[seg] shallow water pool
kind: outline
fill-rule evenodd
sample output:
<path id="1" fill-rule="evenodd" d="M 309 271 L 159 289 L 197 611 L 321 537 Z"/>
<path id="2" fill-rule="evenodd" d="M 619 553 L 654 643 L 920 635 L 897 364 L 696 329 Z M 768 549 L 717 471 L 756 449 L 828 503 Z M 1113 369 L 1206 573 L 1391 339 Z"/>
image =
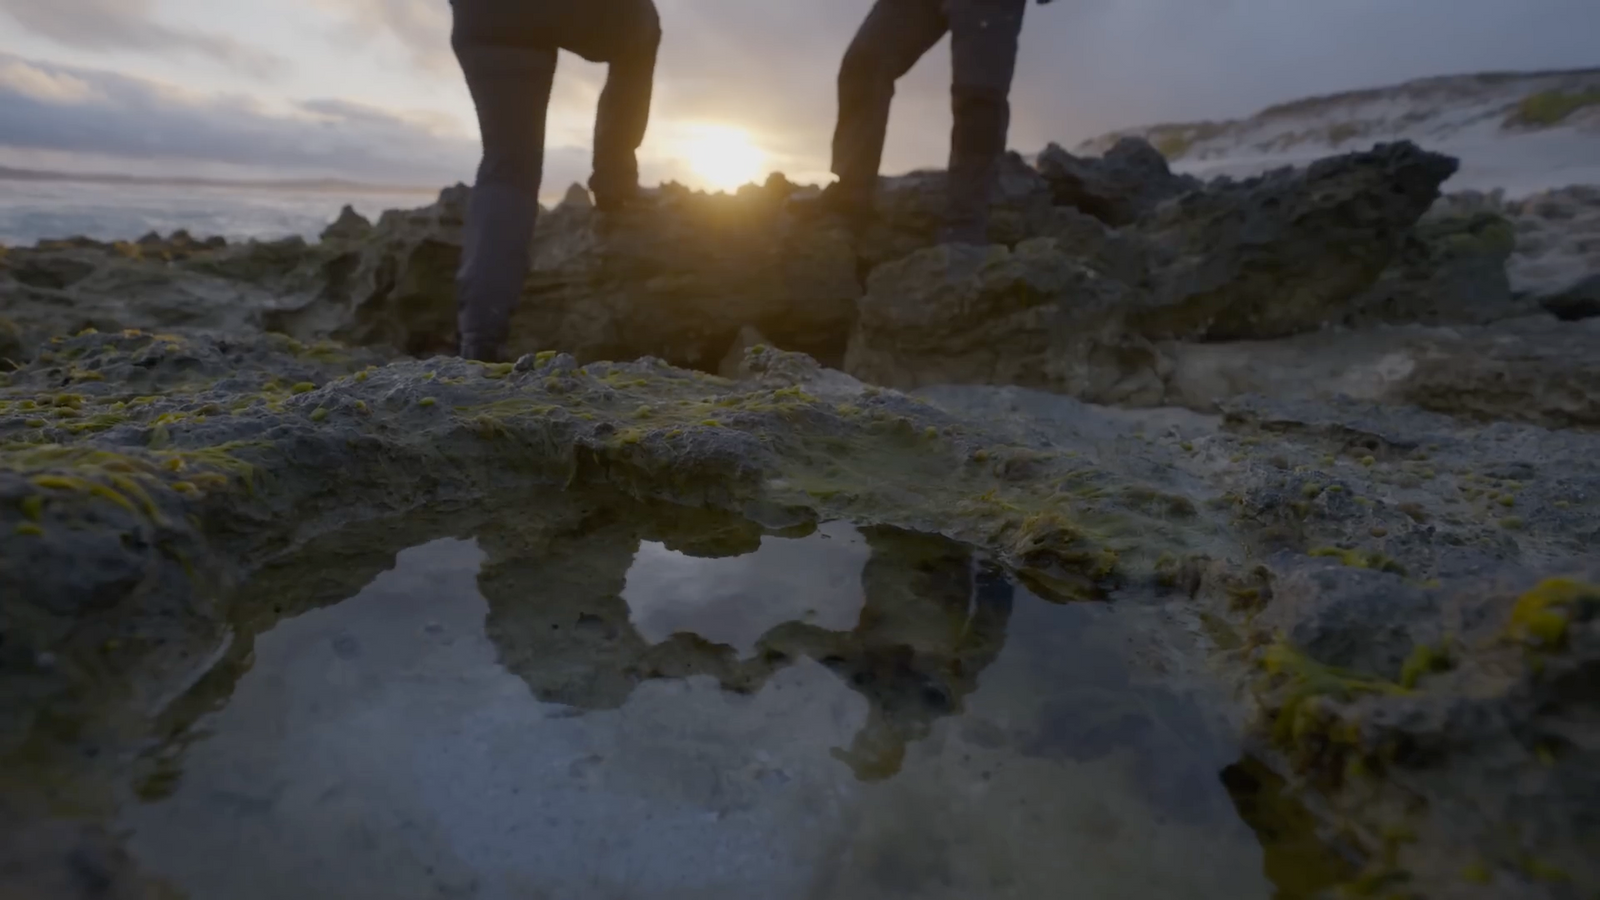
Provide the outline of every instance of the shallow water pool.
<path id="1" fill-rule="evenodd" d="M 430 540 L 410 548 L 347 599 L 291 614 L 257 637 L 242 675 L 168 748 L 116 821 L 137 864 L 198 900 L 501 898 L 1264 898 L 1274 896 L 1261 846 L 1221 776 L 1240 756 L 1162 637 L 1162 613 L 1132 603 L 1048 604 L 959 544 L 915 533 L 829 522 L 806 536 L 691 534 L 655 539 L 622 526 L 498 532 Z M 280 569 L 305 584 L 324 576 L 314 561 Z"/>

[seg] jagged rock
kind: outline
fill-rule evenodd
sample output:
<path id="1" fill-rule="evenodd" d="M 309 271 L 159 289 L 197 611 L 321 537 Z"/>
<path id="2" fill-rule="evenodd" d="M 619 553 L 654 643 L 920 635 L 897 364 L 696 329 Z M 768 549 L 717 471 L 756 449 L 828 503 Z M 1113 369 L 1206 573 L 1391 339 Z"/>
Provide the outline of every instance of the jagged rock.
<path id="1" fill-rule="evenodd" d="M 1542 307 L 1563 321 L 1577 321 L 1591 318 L 1600 317 L 1600 272 L 1586 278 L 1564 291 L 1540 301 Z"/>
<path id="2" fill-rule="evenodd" d="M 320 240 L 324 242 L 336 241 L 351 242 L 365 239 L 372 231 L 372 222 L 354 210 L 353 206 L 346 204 L 341 210 L 336 220 L 321 232 Z"/>
<path id="3" fill-rule="evenodd" d="M 1038 238 L 1019 245 L 1015 251 L 934 248 L 879 267 L 870 277 L 845 364 L 851 374 L 898 388 L 943 382 L 1007 383 L 1043 387 L 1107 402 L 1158 402 L 1165 376 L 1150 341 L 1269 338 L 1309 332 L 1342 318 L 1353 296 L 1370 286 L 1397 253 L 1411 225 L 1426 211 L 1455 164 L 1409 145 L 1394 145 L 1321 162 L 1304 172 L 1281 172 L 1216 192 L 1190 194 L 1115 240 L 1130 242 L 1117 260 L 1110 237 L 1098 245 Z M 1098 376 L 1130 360 L 1150 362 L 1153 376 L 1105 381 Z M 1142 280 L 1126 278 L 1141 260 L 1147 268 Z"/>
<path id="4" fill-rule="evenodd" d="M 1098 159 L 1075 156 L 1056 144 L 1049 144 L 1036 160 L 1036 167 L 1049 185 L 1054 203 L 1076 209 L 1115 227 L 1133 224 L 1170 198 L 1201 188 L 1203 183 L 1193 177 L 1172 174 L 1165 157 L 1145 140 L 1130 137 L 1119 140 Z"/>
<path id="5" fill-rule="evenodd" d="M 581 184 L 573 183 L 567 190 L 559 206 L 574 209 L 592 209 L 594 205 L 590 192 Z"/>
<path id="6" fill-rule="evenodd" d="M 223 260 L 226 249 L 210 241 L 178 245 L 177 251 L 164 247 L 145 247 L 123 242 L 111 244 L 76 240 L 40 242 L 36 247 L 11 249 L 0 260 L 0 307 L 12 324 L 15 360 L 31 360 L 41 344 L 53 337 L 75 334 L 83 330 L 117 331 L 127 328 L 241 334 L 259 333 L 261 312 L 284 302 L 296 302 L 281 291 L 283 270 L 299 263 L 306 248 L 303 241 L 288 242 L 286 251 L 264 260 L 250 258 L 257 250 L 250 245 L 239 249 L 245 261 Z"/>
<path id="7" fill-rule="evenodd" d="M 455 274 L 460 262 L 460 235 L 470 188 L 459 184 L 442 191 L 434 204 L 415 210 L 384 212 L 362 240 L 301 250 L 299 257 L 279 264 L 278 292 L 285 300 L 261 315 L 261 328 L 307 340 L 326 338 L 416 355 L 453 352 L 455 345 Z M 253 279 L 273 283 L 269 274 Z"/>
<path id="8" fill-rule="evenodd" d="M 1336 317 L 1350 299 L 1369 287 L 1400 252 L 1408 232 L 1439 196 L 1440 185 L 1457 170 L 1456 161 L 1403 142 L 1320 160 L 1303 170 L 1287 169 L 1202 192 L 1192 192 L 1160 208 L 1139 230 L 1158 250 L 1150 278 L 1155 301 L 1133 327 L 1149 337 L 1214 340 L 1279 337 L 1314 329 Z"/>

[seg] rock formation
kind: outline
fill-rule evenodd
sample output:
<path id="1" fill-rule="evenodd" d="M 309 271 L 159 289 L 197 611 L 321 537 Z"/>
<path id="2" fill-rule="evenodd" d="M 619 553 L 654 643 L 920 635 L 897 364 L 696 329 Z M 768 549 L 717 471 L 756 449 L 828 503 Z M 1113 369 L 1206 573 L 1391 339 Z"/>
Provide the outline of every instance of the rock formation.
<path id="1" fill-rule="evenodd" d="M 517 546 L 558 543 L 597 508 L 628 510 L 592 549 L 611 571 L 641 534 L 683 534 L 656 522 L 718 520 L 694 550 L 708 554 L 831 519 L 942 536 L 994 559 L 1042 597 L 1153 608 L 1185 635 L 1173 676 L 1219 682 L 1251 765 L 1278 773 L 1302 815 L 1356 867 L 1345 888 L 1421 896 L 1584 897 L 1600 884 L 1592 810 L 1600 798 L 1593 686 L 1600 646 L 1600 321 L 1568 298 L 1594 266 L 1581 241 L 1555 240 L 1564 211 L 1587 206 L 1581 189 L 1518 206 L 1490 197 L 1438 198 L 1452 160 L 1400 143 L 1238 182 L 1153 181 L 1150 195 L 1118 196 L 1129 172 L 1158 171 L 1143 147 L 1037 172 L 1010 158 L 989 248 L 930 247 L 940 175 L 886 179 L 877 222 L 862 235 L 790 216 L 786 180 L 716 198 L 668 187 L 626 219 L 602 219 L 578 193 L 543 216 L 512 365 L 425 357 L 450 347 L 464 187 L 422 210 L 387 213 L 369 227 L 349 212 L 316 244 L 295 240 L 222 246 L 181 235 L 135 243 L 52 242 L 0 255 L 0 401 L 0 764 L 0 814 L 39 816 L 66 793 L 92 807 L 156 730 L 192 716 L 248 664 L 250 641 L 275 620 L 347 595 L 284 561 L 340 548 L 338 578 L 363 579 L 387 565 L 392 540 L 449 535 L 515 508 L 521 524 L 490 528 L 488 581 L 508 591 L 543 577 L 600 588 L 595 601 L 537 611 L 491 597 L 491 629 L 506 665 L 546 695 L 620 704 L 638 678 L 707 673 L 738 690 L 751 671 L 702 641 L 557 643 L 541 614 L 589 623 L 596 642 L 624 624 L 574 542 L 561 571 L 519 569 Z M 1530 288 L 1538 247 L 1560 245 L 1563 281 Z M 922 740 L 937 711 L 879 723 L 896 742 Z M 882 643 L 866 637 L 826 653 L 842 673 Z M 968 663 L 961 649 L 931 654 L 928 672 L 956 672 Z M 793 632 L 769 649 L 800 654 L 820 637 Z M 874 737 L 853 765 L 882 778 Z M 560 497 L 529 515 L 528 495 Z"/>
<path id="2" fill-rule="evenodd" d="M 1197 178 L 1172 174 L 1165 157 L 1145 140 L 1131 137 L 1119 140 L 1106 151 L 1103 157 L 1086 159 L 1072 155 L 1056 144 L 1051 144 L 1037 157 L 1036 166 L 1049 184 L 1054 203 L 1075 208 L 1114 227 L 1130 225 L 1152 212 L 1161 202 L 1203 187 Z"/>

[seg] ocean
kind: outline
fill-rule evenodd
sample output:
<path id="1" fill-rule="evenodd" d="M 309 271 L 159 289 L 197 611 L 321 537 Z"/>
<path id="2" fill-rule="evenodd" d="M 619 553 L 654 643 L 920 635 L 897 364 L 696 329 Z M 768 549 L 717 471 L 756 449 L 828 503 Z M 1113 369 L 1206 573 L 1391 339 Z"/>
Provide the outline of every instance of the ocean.
<path id="1" fill-rule="evenodd" d="M 96 184 L 92 183 L 0 180 L 0 246 L 30 245 L 39 240 L 80 236 L 101 240 L 134 240 L 153 230 L 164 235 L 182 228 L 197 237 L 221 236 L 233 241 L 251 238 L 270 239 L 299 235 L 313 241 L 347 203 L 371 219 L 386 209 L 413 208 L 433 202 L 438 192 L 353 192 L 349 194 L 313 190 L 241 187 Z"/>

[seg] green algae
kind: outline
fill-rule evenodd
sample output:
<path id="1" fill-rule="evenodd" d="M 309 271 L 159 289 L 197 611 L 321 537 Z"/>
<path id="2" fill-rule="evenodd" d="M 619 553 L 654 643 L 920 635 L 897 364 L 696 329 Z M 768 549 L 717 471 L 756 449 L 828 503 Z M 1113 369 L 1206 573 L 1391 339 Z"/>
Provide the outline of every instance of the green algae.
<path id="1" fill-rule="evenodd" d="M 1421 680 L 1428 675 L 1450 671 L 1455 664 L 1449 645 L 1443 644 L 1437 646 L 1428 644 L 1417 644 L 1402 666 L 1399 683 L 1405 689 L 1415 689 Z"/>
<path id="2" fill-rule="evenodd" d="M 159 492 L 170 489 L 181 472 L 187 485 L 201 494 L 227 489 L 237 482 L 252 490 L 255 468 L 231 455 L 246 444 L 233 444 L 220 447 L 180 451 L 122 453 L 88 447 L 67 445 L 44 445 L 10 449 L 0 456 L 0 471 L 9 471 L 25 477 L 31 485 L 44 493 L 23 499 L 22 511 L 30 520 L 41 518 L 48 497 L 85 497 L 108 502 L 125 511 L 160 524 L 167 522 L 156 498 Z"/>
<path id="3" fill-rule="evenodd" d="M 1320 701 L 1348 702 L 1366 696 L 1401 695 L 1409 691 L 1403 686 L 1318 662 L 1281 636 L 1261 654 L 1259 664 L 1269 677 L 1273 687 L 1281 688 L 1269 713 L 1272 737 L 1275 744 L 1294 754 L 1301 765 L 1309 765 L 1312 760 L 1329 751 L 1336 762 L 1343 762 L 1344 752 L 1359 747 L 1358 723 L 1341 718 L 1337 711 Z"/>
<path id="4" fill-rule="evenodd" d="M 1521 595 L 1513 607 L 1506 628 L 1506 634 L 1514 640 L 1545 649 L 1557 649 L 1565 644 L 1569 627 L 1576 616 L 1591 614 L 1600 604 L 1600 586 L 1568 578 L 1547 579 Z"/>
<path id="5" fill-rule="evenodd" d="M 1408 573 L 1405 567 L 1389 556 L 1373 551 L 1365 551 L 1333 547 L 1319 547 L 1308 552 L 1311 557 L 1336 559 L 1346 567 L 1376 570 L 1404 576 Z"/>
<path id="6" fill-rule="evenodd" d="M 1277 889 L 1276 897 L 1288 900 L 1326 896 L 1325 892 L 1351 882 L 1358 874 L 1357 866 L 1333 849 L 1320 831 L 1320 822 L 1296 796 L 1290 785 L 1262 761 L 1249 757 L 1224 769 L 1222 778 L 1240 818 L 1256 833 L 1263 851 L 1262 872 Z"/>

